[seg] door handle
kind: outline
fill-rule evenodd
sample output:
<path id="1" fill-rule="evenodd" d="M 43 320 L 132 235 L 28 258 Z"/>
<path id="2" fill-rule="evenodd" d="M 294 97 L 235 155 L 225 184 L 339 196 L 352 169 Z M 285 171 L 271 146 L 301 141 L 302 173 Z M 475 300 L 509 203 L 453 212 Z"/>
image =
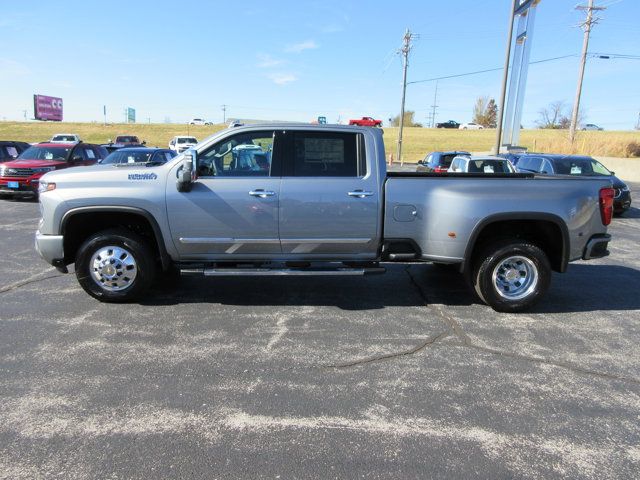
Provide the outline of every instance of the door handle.
<path id="1" fill-rule="evenodd" d="M 360 198 L 368 197 L 373 195 L 373 192 L 369 191 L 357 190 L 353 191 L 351 191 L 347 192 L 348 196 Z"/>
<path id="2" fill-rule="evenodd" d="M 252 190 L 247 193 L 252 196 L 257 197 L 264 198 L 272 196 L 275 196 L 275 192 L 261 189 L 256 189 L 258 190 Z"/>

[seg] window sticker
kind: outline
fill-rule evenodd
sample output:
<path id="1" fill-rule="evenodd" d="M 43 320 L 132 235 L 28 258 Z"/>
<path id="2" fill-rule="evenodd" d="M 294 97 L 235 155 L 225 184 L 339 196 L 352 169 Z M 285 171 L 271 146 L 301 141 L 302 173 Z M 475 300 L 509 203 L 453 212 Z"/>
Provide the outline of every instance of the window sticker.
<path id="1" fill-rule="evenodd" d="M 85 151 L 89 159 L 95 159 L 95 155 L 94 151 L 90 149 L 86 149 Z"/>
<path id="2" fill-rule="evenodd" d="M 570 174 L 575 175 L 579 175 L 583 172 L 582 171 L 581 167 L 574 165 L 571 166 Z"/>
<path id="3" fill-rule="evenodd" d="M 483 167 L 484 173 L 495 173 L 494 168 L 492 165 L 486 165 Z"/>

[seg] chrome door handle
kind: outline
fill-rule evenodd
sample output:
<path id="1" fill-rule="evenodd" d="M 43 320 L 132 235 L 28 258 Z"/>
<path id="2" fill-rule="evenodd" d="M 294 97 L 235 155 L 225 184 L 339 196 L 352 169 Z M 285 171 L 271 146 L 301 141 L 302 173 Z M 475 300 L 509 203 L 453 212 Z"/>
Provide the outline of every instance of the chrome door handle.
<path id="1" fill-rule="evenodd" d="M 255 190 L 252 190 L 247 193 L 252 196 L 257 197 L 264 198 L 272 196 L 275 196 L 275 192 L 273 191 L 259 189 Z"/>
<path id="2" fill-rule="evenodd" d="M 349 191 L 347 194 L 352 197 L 362 198 L 372 196 L 374 193 L 370 191 L 356 190 L 354 191 Z"/>

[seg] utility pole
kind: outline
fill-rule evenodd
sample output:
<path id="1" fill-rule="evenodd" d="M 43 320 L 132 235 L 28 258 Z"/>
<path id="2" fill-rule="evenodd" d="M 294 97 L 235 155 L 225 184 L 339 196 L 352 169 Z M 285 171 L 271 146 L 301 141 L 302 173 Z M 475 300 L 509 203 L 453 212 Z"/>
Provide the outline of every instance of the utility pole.
<path id="1" fill-rule="evenodd" d="M 25 121 L 27 121 L 27 110 L 23 110 L 24 120 Z"/>
<path id="2" fill-rule="evenodd" d="M 504 118 L 505 105 L 507 86 L 509 75 L 509 66 L 511 54 L 513 31 L 515 17 L 516 5 L 517 0 L 513 0 L 509 17 L 509 21 L 506 52 L 505 59 L 500 99 L 500 105 L 498 113 L 495 144 L 493 151 L 494 154 L 499 154 L 502 140 L 502 134 Z"/>
<path id="3" fill-rule="evenodd" d="M 638 118 L 635 129 L 638 130 L 640 130 L 640 112 L 638 115 Z"/>
<path id="4" fill-rule="evenodd" d="M 431 127 L 433 128 L 435 127 L 436 109 L 438 108 L 437 101 L 438 85 L 438 81 L 436 81 L 434 96 L 433 105 L 431 105 L 432 109 L 431 120 Z"/>
<path id="5" fill-rule="evenodd" d="M 226 110 L 228 105 L 224 104 L 220 106 L 223 112 L 223 124 L 226 123 Z"/>
<path id="6" fill-rule="evenodd" d="M 412 34 L 408 28 L 407 29 L 403 38 L 403 44 L 399 51 L 403 58 L 403 80 L 402 95 L 398 137 L 397 156 L 401 166 L 403 165 L 402 152 L 403 126 L 404 122 L 405 103 L 407 79 L 408 56 L 412 48 L 412 40 L 419 38 L 420 35 Z"/>
<path id="7" fill-rule="evenodd" d="M 586 20 L 582 24 L 584 31 L 583 47 L 582 51 L 577 88 L 572 114 L 569 136 L 572 143 L 574 142 L 577 125 L 580 101 L 588 49 L 590 34 L 593 25 L 597 23 L 599 19 L 593 17 L 593 12 L 603 10 L 606 8 L 594 6 L 594 0 L 589 0 L 588 6 L 580 5 L 575 8 L 578 10 L 582 10 L 587 12 Z"/>
<path id="8" fill-rule="evenodd" d="M 107 122 L 106 117 L 106 105 L 103 105 L 103 126 L 106 126 Z"/>

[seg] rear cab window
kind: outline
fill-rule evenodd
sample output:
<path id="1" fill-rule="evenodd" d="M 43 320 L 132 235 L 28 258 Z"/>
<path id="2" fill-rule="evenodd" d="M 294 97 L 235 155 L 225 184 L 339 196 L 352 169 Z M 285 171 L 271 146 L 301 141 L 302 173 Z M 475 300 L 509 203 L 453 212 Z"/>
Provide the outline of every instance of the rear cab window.
<path id="1" fill-rule="evenodd" d="M 289 155 L 290 161 L 285 172 L 286 176 L 307 177 L 361 177 L 366 175 L 366 166 L 364 150 L 364 139 L 362 134 L 338 132 L 316 132 L 292 131 L 290 136 Z"/>

